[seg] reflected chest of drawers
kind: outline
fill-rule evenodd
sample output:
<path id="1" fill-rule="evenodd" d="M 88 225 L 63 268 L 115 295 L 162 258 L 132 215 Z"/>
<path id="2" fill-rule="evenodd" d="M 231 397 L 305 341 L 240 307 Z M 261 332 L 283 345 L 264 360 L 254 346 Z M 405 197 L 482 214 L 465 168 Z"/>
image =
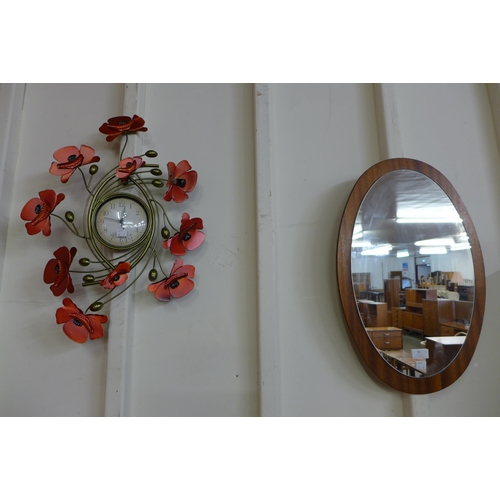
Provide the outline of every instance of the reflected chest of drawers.
<path id="1" fill-rule="evenodd" d="M 399 350 L 403 348 L 402 329 L 394 327 L 389 326 L 385 327 L 371 327 L 365 328 L 376 348 L 383 350 Z"/>

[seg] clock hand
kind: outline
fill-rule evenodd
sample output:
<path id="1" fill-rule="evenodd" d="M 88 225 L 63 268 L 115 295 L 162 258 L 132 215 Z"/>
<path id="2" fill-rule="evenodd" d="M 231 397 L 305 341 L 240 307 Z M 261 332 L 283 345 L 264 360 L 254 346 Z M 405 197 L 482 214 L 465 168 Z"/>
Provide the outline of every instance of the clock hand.
<path id="1" fill-rule="evenodd" d="M 127 215 L 127 214 L 124 209 L 122 214 L 119 220 L 120 224 L 122 224 L 123 226 L 123 222 L 125 218 Z"/>

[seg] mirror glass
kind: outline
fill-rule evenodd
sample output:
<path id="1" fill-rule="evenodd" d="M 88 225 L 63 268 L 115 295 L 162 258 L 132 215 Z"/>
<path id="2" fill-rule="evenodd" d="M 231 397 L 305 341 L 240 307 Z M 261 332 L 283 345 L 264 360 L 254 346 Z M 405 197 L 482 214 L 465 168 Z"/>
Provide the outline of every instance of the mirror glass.
<path id="1" fill-rule="evenodd" d="M 390 172 L 380 177 L 367 192 L 356 215 L 351 244 L 351 263 L 352 285 L 358 311 L 367 335 L 382 358 L 399 372 L 409 377 L 422 378 L 433 376 L 445 369 L 454 360 L 466 341 L 474 305 L 474 266 L 469 238 L 459 214 L 445 192 L 429 177 L 417 171 L 403 169 Z"/>

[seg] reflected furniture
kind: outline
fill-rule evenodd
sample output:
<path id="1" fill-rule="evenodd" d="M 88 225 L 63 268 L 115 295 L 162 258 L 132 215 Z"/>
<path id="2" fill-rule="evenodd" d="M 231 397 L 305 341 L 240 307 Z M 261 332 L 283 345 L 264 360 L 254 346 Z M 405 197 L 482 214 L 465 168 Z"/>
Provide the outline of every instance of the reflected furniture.
<path id="1" fill-rule="evenodd" d="M 384 358 L 387 361 L 399 371 L 410 376 L 416 377 L 425 376 L 427 373 L 427 368 L 419 368 L 417 369 L 416 365 L 417 361 L 421 361 L 423 360 L 418 360 L 411 357 L 411 354 L 403 350 L 399 350 L 397 351 L 380 351 L 380 353 Z"/>
<path id="2" fill-rule="evenodd" d="M 361 317 L 363 322 L 366 327 L 379 327 L 383 326 L 385 327 L 389 325 L 388 320 L 387 307 L 387 303 L 383 302 L 379 302 L 371 300 L 367 300 L 363 299 L 358 301 L 358 306 Z"/>
<path id="3" fill-rule="evenodd" d="M 457 290 L 459 294 L 460 300 L 468 301 L 472 301 L 473 299 L 474 290 L 474 286 L 466 285 L 458 285 Z"/>
<path id="4" fill-rule="evenodd" d="M 429 351 L 429 357 L 427 365 L 427 373 L 431 375 L 440 371 L 443 365 L 447 366 L 455 359 L 467 338 L 466 336 L 438 336 L 434 337 L 426 337 L 426 347 Z"/>
<path id="5" fill-rule="evenodd" d="M 397 278 L 384 279 L 384 300 L 387 304 L 389 325 L 393 324 L 392 316 L 393 314 L 393 308 L 400 307 L 400 302 L 401 280 Z"/>
<path id="6" fill-rule="evenodd" d="M 365 299 L 377 302 L 385 302 L 385 297 L 384 290 L 380 289 L 372 289 L 370 290 L 360 291 L 360 297 L 361 299 Z"/>
<path id="7" fill-rule="evenodd" d="M 460 332 L 467 332 L 469 328 L 469 321 L 472 314 L 473 302 L 466 301 L 444 300 L 446 299 L 427 300 L 423 299 L 423 322 L 424 334 L 426 337 L 437 336 L 453 336 Z"/>
<path id="8" fill-rule="evenodd" d="M 402 320 L 401 328 L 404 330 L 412 331 L 424 337 L 424 323 L 423 304 L 425 300 L 433 299 L 437 300 L 437 291 L 432 289 L 417 289 L 414 288 L 405 290 L 406 300 L 406 307 L 403 309 L 401 314 Z"/>
<path id="9" fill-rule="evenodd" d="M 365 295 L 361 296 L 364 292 L 371 289 L 371 273 L 352 273 L 352 281 L 356 298 L 360 299 L 361 298 L 366 298 Z"/>
<path id="10" fill-rule="evenodd" d="M 366 329 L 369 336 L 377 348 L 383 350 L 399 350 L 403 348 L 403 344 L 402 329 L 389 326 L 382 326 L 380 327 L 369 327 Z"/>

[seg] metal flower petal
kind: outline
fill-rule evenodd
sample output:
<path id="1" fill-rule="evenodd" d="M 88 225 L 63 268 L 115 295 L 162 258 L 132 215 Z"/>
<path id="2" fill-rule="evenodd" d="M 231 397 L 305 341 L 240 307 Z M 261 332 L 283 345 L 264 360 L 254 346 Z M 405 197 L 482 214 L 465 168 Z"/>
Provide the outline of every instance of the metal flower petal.
<path id="1" fill-rule="evenodd" d="M 57 249 L 54 253 L 55 259 L 51 259 L 46 265 L 43 277 L 44 282 L 48 284 L 52 284 L 50 288 L 54 296 L 59 296 L 67 290 L 69 293 L 73 293 L 74 289 L 71 277 L 69 273 L 69 269 L 77 250 L 74 246 L 70 249 L 64 246 Z"/>
<path id="2" fill-rule="evenodd" d="M 183 259 L 179 258 L 174 263 L 170 275 L 162 280 L 148 286 L 149 291 L 155 294 L 156 299 L 163 302 L 168 301 L 172 298 L 179 298 L 188 294 L 194 287 L 194 282 L 190 279 L 195 277 L 195 267 L 191 265 L 183 265 Z"/>
<path id="3" fill-rule="evenodd" d="M 127 274 L 131 271 L 131 266 L 129 262 L 120 262 L 115 268 L 115 269 L 110 272 L 107 277 L 103 279 L 99 284 L 106 289 L 111 290 L 118 286 L 119 286 L 126 282 L 128 278 Z"/>
<path id="4" fill-rule="evenodd" d="M 193 250 L 200 246 L 204 240 L 205 236 L 201 229 L 203 229 L 203 222 L 201 218 L 190 218 L 189 214 L 183 213 L 181 221 L 181 226 L 179 232 L 174 234 L 172 237 L 162 243 L 164 248 L 169 248 L 173 255 L 185 255 L 187 250 Z"/>
<path id="5" fill-rule="evenodd" d="M 170 201 L 172 200 L 177 203 L 180 203 L 188 199 L 187 193 L 192 191 L 196 186 L 198 175 L 186 160 L 182 160 L 177 166 L 172 161 L 167 164 L 168 173 L 168 179 L 166 184 L 167 190 L 164 196 L 165 201 Z"/>
<path id="6" fill-rule="evenodd" d="M 63 307 L 58 308 L 56 312 L 56 324 L 64 324 L 63 329 L 64 333 L 73 341 L 81 344 L 86 342 L 88 338 L 94 340 L 103 337 L 104 333 L 102 325 L 108 321 L 108 317 L 104 315 L 85 314 L 68 298 L 63 299 Z"/>
<path id="7" fill-rule="evenodd" d="M 79 149 L 75 146 L 68 146 L 61 148 L 55 152 L 53 156 L 56 161 L 52 163 L 49 172 L 54 175 L 61 176 L 61 182 L 66 183 L 77 168 L 90 163 L 100 161 L 99 157 L 95 155 L 95 150 L 89 146 L 83 145 Z"/>
<path id="8" fill-rule="evenodd" d="M 139 168 L 147 163 L 140 157 L 135 156 L 133 157 L 128 157 L 120 161 L 118 168 L 116 170 L 116 177 L 123 180 L 127 179 L 127 178 Z"/>
<path id="9" fill-rule="evenodd" d="M 99 131 L 107 136 L 105 141 L 110 142 L 124 133 L 135 132 L 144 132 L 148 130 L 144 125 L 145 123 L 144 119 L 136 115 L 131 118 L 128 116 L 119 116 L 111 118 L 99 128 Z"/>
<path id="10" fill-rule="evenodd" d="M 43 231 L 44 236 L 49 236 L 51 233 L 51 228 L 50 215 L 58 204 L 65 199 L 65 195 L 62 193 L 56 195 L 54 190 L 49 189 L 39 192 L 39 198 L 33 198 L 28 201 L 23 208 L 20 215 L 22 219 L 28 221 L 25 226 L 29 235 L 33 235 Z"/>

